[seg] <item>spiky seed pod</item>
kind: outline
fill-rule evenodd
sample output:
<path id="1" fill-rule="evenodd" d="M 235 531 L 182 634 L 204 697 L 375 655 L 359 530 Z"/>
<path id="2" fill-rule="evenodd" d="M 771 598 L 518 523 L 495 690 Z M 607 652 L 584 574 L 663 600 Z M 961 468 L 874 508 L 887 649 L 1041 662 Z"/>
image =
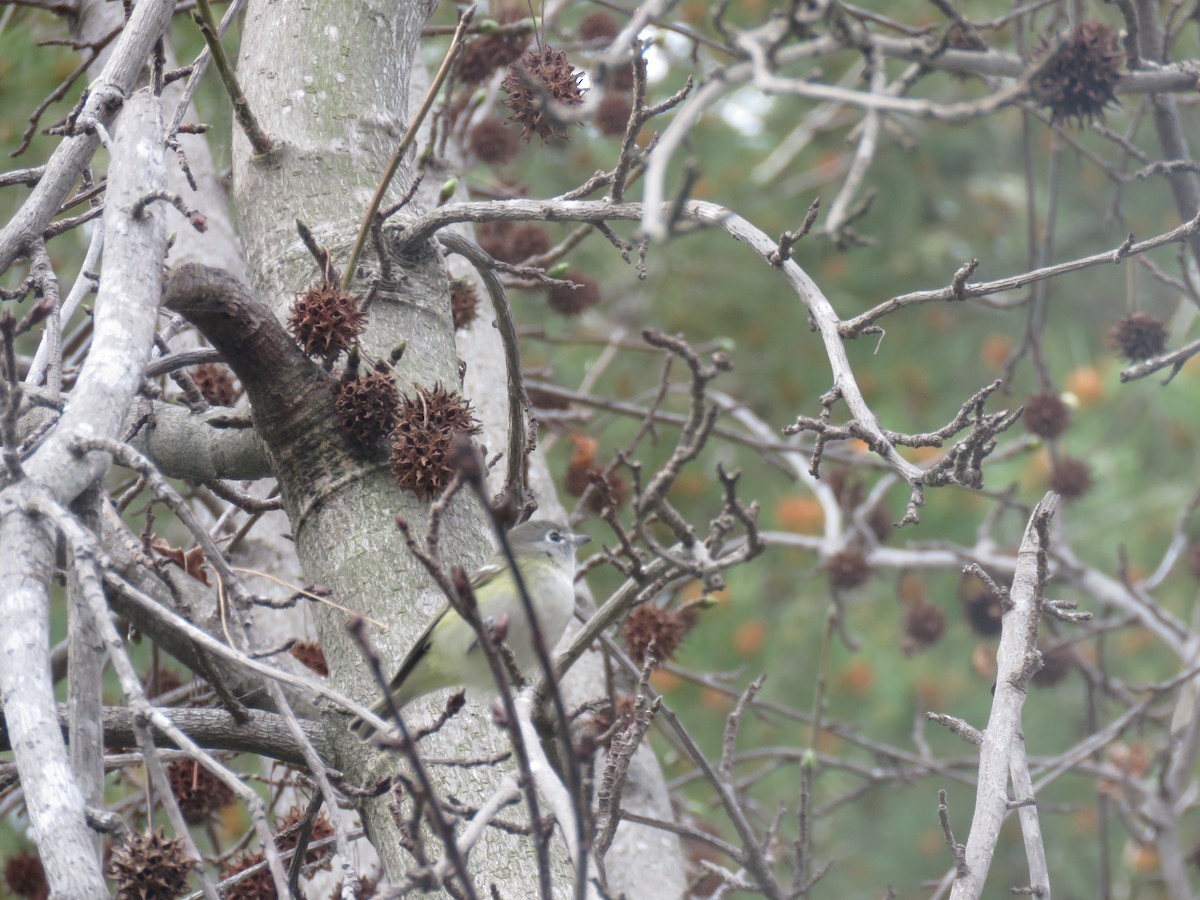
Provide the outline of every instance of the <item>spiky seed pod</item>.
<path id="1" fill-rule="evenodd" d="M 372 372 L 353 378 L 343 379 L 338 383 L 335 401 L 335 413 L 341 426 L 356 447 L 365 451 L 374 450 L 396 425 L 400 399 L 394 378 L 386 364 L 380 363 Z"/>
<path id="2" fill-rule="evenodd" d="M 293 302 L 289 317 L 289 329 L 299 345 L 310 356 L 331 360 L 350 347 L 354 340 L 362 331 L 366 317 L 359 307 L 357 299 L 334 284 L 322 283 L 311 288 Z"/>
<path id="3" fill-rule="evenodd" d="M 275 900 L 276 894 L 270 873 L 265 867 L 224 891 L 222 900 Z M 299 807 L 293 807 L 280 822 L 280 826 L 275 838 L 275 844 L 283 852 L 294 849 L 298 842 L 299 830 L 298 826 L 306 811 Z M 221 880 L 228 879 L 264 861 L 264 854 L 260 851 L 240 857 L 227 866 L 220 874 Z M 314 821 L 310 839 L 311 843 L 329 836 L 334 832 L 328 819 L 323 812 Z M 305 855 L 305 864 L 310 866 L 320 861 L 318 868 L 327 869 L 331 863 L 329 848 L 308 850 Z M 364 893 L 362 897 L 371 896 Z"/>
<path id="4" fill-rule="evenodd" d="M 886 543 L 895 532 L 893 517 L 883 505 L 876 505 L 871 511 L 867 518 L 867 524 L 880 544 Z"/>
<path id="5" fill-rule="evenodd" d="M 573 497 L 582 497 L 589 487 L 593 487 L 592 480 L 596 478 L 603 479 L 608 488 L 607 496 L 612 499 L 613 508 L 619 510 L 629 498 L 629 483 L 615 472 L 604 474 L 604 469 L 589 462 L 577 462 L 573 456 L 570 466 L 566 467 L 566 476 L 563 480 L 563 487 Z M 588 496 L 585 508 L 593 514 L 599 516 L 607 504 L 605 493 L 596 488 Z"/>
<path id="6" fill-rule="evenodd" d="M 37 854 L 29 851 L 20 851 L 10 855 L 4 865 L 4 879 L 10 891 L 18 897 L 30 900 L 46 900 L 49 896 L 49 888 L 42 862 Z"/>
<path id="7" fill-rule="evenodd" d="M 1049 481 L 1051 489 L 1067 500 L 1077 499 L 1087 493 L 1092 486 L 1092 479 L 1091 470 L 1087 463 L 1075 458 L 1063 457 L 1056 462 L 1052 470 Z"/>
<path id="8" fill-rule="evenodd" d="M 207 821 L 211 815 L 234 800 L 233 790 L 206 768 L 193 760 L 181 760 L 171 764 L 167 769 L 168 781 L 185 820 L 190 824 L 197 824 Z"/>
<path id="9" fill-rule="evenodd" d="M 551 308 L 558 314 L 569 317 L 580 315 L 600 302 L 601 297 L 599 281 L 589 276 L 576 272 L 569 272 L 565 279 L 577 284 L 578 288 L 556 285 L 549 288 L 547 295 L 547 300 Z"/>
<path id="10" fill-rule="evenodd" d="M 947 31 L 945 40 L 947 45 L 954 49 L 972 51 L 979 51 L 986 50 L 987 46 L 977 34 L 964 28 L 956 22 Z"/>
<path id="11" fill-rule="evenodd" d="M 211 406 L 233 407 L 241 395 L 232 373 L 227 367 L 213 364 L 203 364 L 193 368 L 189 373 L 204 399 Z"/>
<path id="12" fill-rule="evenodd" d="M 552 246 L 550 236 L 542 226 L 534 223 L 523 223 L 514 227 L 509 238 L 509 253 L 512 258 L 504 260 L 514 264 L 523 262 L 531 257 L 539 256 L 548 252 Z"/>
<path id="13" fill-rule="evenodd" d="M 276 900 L 277 895 L 269 869 L 265 867 L 223 891 L 221 900 Z M 265 857 L 262 851 L 247 854 L 234 860 L 219 873 L 220 880 L 225 880 L 263 862 Z"/>
<path id="14" fill-rule="evenodd" d="M 459 78 L 471 85 L 482 83 L 496 70 L 505 67 L 519 59 L 528 39 L 527 35 L 519 34 L 508 35 L 498 34 L 486 34 L 478 37 L 466 45 L 460 55 L 456 70 Z M 517 4 L 509 4 L 496 11 L 495 20 L 502 24 L 511 24 L 519 21 L 526 16 L 526 10 Z"/>
<path id="15" fill-rule="evenodd" d="M 503 165 L 513 160 L 518 154 L 521 143 L 516 131 L 507 127 L 504 121 L 497 117 L 491 117 L 480 120 L 472 129 L 469 136 L 470 150 L 479 161 L 489 165 Z"/>
<path id="16" fill-rule="evenodd" d="M 481 224 L 476 230 L 476 241 L 482 249 L 495 259 L 508 262 L 513 254 L 510 248 L 514 227 L 512 222 L 498 220 Z"/>
<path id="17" fill-rule="evenodd" d="M 975 633 L 984 637 L 996 636 L 1001 632 L 1003 609 L 1000 601 L 981 580 L 973 575 L 964 576 L 960 584 L 960 595 L 962 599 L 964 614 L 968 624 Z"/>
<path id="18" fill-rule="evenodd" d="M 299 641 L 288 650 L 290 654 L 314 673 L 323 677 L 328 676 L 329 672 L 322 648 L 319 643 Z"/>
<path id="19" fill-rule="evenodd" d="M 432 501 L 448 483 L 454 471 L 450 460 L 452 444 L 452 436 L 442 431 L 422 428 L 415 428 L 393 435 L 391 459 L 393 475 L 402 488 L 408 490 L 424 501 Z"/>
<path id="20" fill-rule="evenodd" d="M 614 723 L 611 706 L 598 709 L 590 709 L 585 713 L 575 716 L 571 725 L 571 744 L 578 759 L 582 762 L 590 761 L 600 748 L 610 746 L 617 729 L 613 727 Z"/>
<path id="21" fill-rule="evenodd" d="M 1039 65 L 1037 73 L 1030 86 L 1034 101 L 1050 110 L 1053 121 L 1076 121 L 1081 124 L 1103 117 L 1106 107 L 1117 102 L 1115 88 L 1121 77 L 1120 68 L 1124 59 L 1118 34 L 1106 25 L 1096 22 L 1082 22 L 1052 54 Z M 1051 45 L 1044 42 L 1043 52 Z"/>
<path id="22" fill-rule="evenodd" d="M 610 90 L 603 98 L 597 106 L 594 118 L 594 123 L 601 134 L 610 137 L 617 137 L 624 136 L 632 110 L 632 100 L 627 94 Z"/>
<path id="23" fill-rule="evenodd" d="M 654 655 L 659 661 L 672 659 L 680 645 L 697 620 L 697 614 L 694 605 L 675 608 L 662 607 L 650 602 L 633 610 L 626 619 L 622 631 L 626 646 L 632 658 L 639 664 L 643 662 L 650 642 L 654 641 Z"/>
<path id="24" fill-rule="evenodd" d="M 457 282 L 451 290 L 451 306 L 453 323 L 455 330 L 463 330 L 470 326 L 477 318 L 480 301 L 477 289 L 472 282 Z"/>
<path id="25" fill-rule="evenodd" d="M 613 91 L 620 91 L 627 92 L 632 90 L 634 86 L 634 69 L 631 63 L 616 68 L 610 75 L 606 86 Z"/>
<path id="26" fill-rule="evenodd" d="M 456 392 L 446 390 L 439 384 L 431 390 L 418 389 L 419 398 L 416 402 L 424 416 L 431 420 L 437 421 L 447 430 L 456 435 L 462 433 L 473 436 L 479 434 L 482 429 L 468 401 Z M 405 397 L 405 403 L 415 402 Z"/>
<path id="27" fill-rule="evenodd" d="M 1058 438 L 1066 429 L 1070 421 L 1070 411 L 1067 405 L 1056 393 L 1039 393 L 1031 396 L 1024 405 L 1023 420 L 1027 429 L 1036 435 L 1050 439 Z"/>
<path id="28" fill-rule="evenodd" d="M 480 84 L 486 80 L 497 70 L 505 67 L 519 59 L 523 49 L 523 42 L 507 35 L 481 35 L 467 44 L 460 55 L 456 70 L 459 77 L 464 83 L 471 85 Z"/>
<path id="29" fill-rule="evenodd" d="M 627 481 L 617 472 L 613 472 L 604 477 L 614 509 L 619 511 L 628 500 L 630 493 L 630 487 Z M 600 515 L 607 503 L 601 490 L 595 489 L 589 495 L 585 505 L 588 511 L 596 515 Z M 603 474 L 597 470 L 597 475 Z"/>
<path id="30" fill-rule="evenodd" d="M 908 606 L 904 621 L 904 648 L 906 653 L 912 654 L 925 649 L 940 641 L 945 629 L 945 613 L 936 605 L 923 599 Z"/>
<path id="31" fill-rule="evenodd" d="M 574 448 L 564 480 L 564 487 L 570 495 L 577 497 L 582 496 L 590 484 L 590 479 L 593 472 L 599 471 L 595 463 L 598 447 L 596 439 L 580 434 L 570 434 Z"/>
<path id="32" fill-rule="evenodd" d="M 105 873 L 116 885 L 118 900 L 174 900 L 187 890 L 188 877 L 199 862 L 187 856 L 183 839 L 169 839 L 160 831 L 147 831 L 142 833 L 132 832 L 124 843 L 113 849 Z"/>
<path id="33" fill-rule="evenodd" d="M 498 66 L 492 64 L 493 55 L 489 42 L 494 40 L 499 36 L 491 35 L 484 35 L 467 42 L 460 52 L 454 71 L 458 78 L 468 85 L 474 85 L 483 82 Z"/>
<path id="34" fill-rule="evenodd" d="M 527 142 L 536 134 L 545 142 L 552 139 L 567 140 L 566 124 L 558 119 L 554 105 L 575 106 L 582 104 L 583 91 L 579 85 L 584 73 L 576 71 L 565 53 L 544 44 L 540 49 L 528 50 L 520 60 L 511 64 L 500 88 L 508 95 L 502 104 L 512 111 L 511 120 L 522 126 L 522 139 Z"/>
<path id="35" fill-rule="evenodd" d="M 854 509 L 860 505 L 865 496 L 865 484 L 862 478 L 853 474 L 852 470 L 844 467 L 839 467 L 831 470 L 825 477 L 834 496 L 841 508 L 848 512 Z"/>
<path id="36" fill-rule="evenodd" d="M 570 459 L 564 482 L 564 487 L 570 495 L 577 497 L 582 496 L 589 485 L 592 472 L 596 470 L 595 462 L 598 446 L 596 439 L 581 434 L 572 434 L 571 439 L 574 446 L 574 450 Z"/>
<path id="37" fill-rule="evenodd" d="M 418 387 L 415 395 L 402 398 L 396 424 L 390 435 L 392 472 L 399 485 L 423 500 L 431 500 L 439 494 L 453 475 L 454 465 L 451 453 L 455 439 L 462 435 L 472 436 L 482 431 L 467 400 L 437 384 L 433 389 Z"/>
<path id="38" fill-rule="evenodd" d="M 572 464 L 568 466 L 564 480 L 564 487 L 568 494 L 574 497 L 581 497 L 590 484 L 590 477 L 594 470 L 591 465 L 577 466 Z"/>
<path id="39" fill-rule="evenodd" d="M 597 10 L 590 13 L 581 21 L 578 31 L 578 36 L 581 41 L 587 42 L 604 39 L 610 40 L 618 35 L 620 31 L 620 26 L 614 17 L 608 13 L 601 10 Z"/>
<path id="40" fill-rule="evenodd" d="M 1118 320 L 1110 332 L 1110 344 L 1130 361 L 1140 361 L 1160 354 L 1165 350 L 1167 334 L 1164 324 L 1155 316 L 1140 311 Z"/>
<path id="41" fill-rule="evenodd" d="M 1071 653 L 1068 648 L 1060 646 L 1053 649 L 1040 648 L 1043 665 L 1032 677 L 1032 683 L 1040 687 L 1052 687 L 1063 681 L 1071 671 L 1074 661 Z"/>
<path id="42" fill-rule="evenodd" d="M 183 683 L 179 675 L 172 670 L 160 667 L 156 672 L 148 673 L 143 681 L 143 686 L 150 698 L 154 699 L 182 687 Z"/>
<path id="43" fill-rule="evenodd" d="M 299 826 L 306 814 L 306 809 L 296 806 L 289 810 L 282 820 L 275 842 L 279 849 L 284 852 L 294 849 L 298 845 L 299 835 Z M 314 819 L 309 844 L 333 835 L 333 828 L 325 813 L 321 813 Z M 332 861 L 329 847 L 328 848 L 308 849 L 305 855 L 305 864 L 310 866 L 320 861 L 318 868 L 325 869 L 330 868 Z"/>
<path id="44" fill-rule="evenodd" d="M 857 588 L 864 584 L 869 579 L 870 571 L 866 556 L 861 550 L 855 547 L 848 547 L 828 557 L 825 567 L 831 584 L 834 588 L 846 590 Z"/>

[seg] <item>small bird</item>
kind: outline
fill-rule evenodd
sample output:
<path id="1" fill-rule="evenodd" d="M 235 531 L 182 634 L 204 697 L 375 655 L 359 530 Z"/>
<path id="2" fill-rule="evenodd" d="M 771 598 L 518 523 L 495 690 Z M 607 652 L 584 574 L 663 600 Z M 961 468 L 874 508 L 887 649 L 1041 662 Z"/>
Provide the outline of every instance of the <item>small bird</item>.
<path id="1" fill-rule="evenodd" d="M 515 528 L 507 535 L 513 556 L 521 572 L 547 646 L 552 648 L 563 634 L 575 610 L 576 550 L 591 538 L 552 521 L 534 519 Z M 448 604 L 424 629 L 388 687 L 396 706 L 402 707 L 414 699 L 441 688 L 457 686 L 495 691 L 495 685 L 488 661 L 474 630 Z M 511 649 L 519 668 L 526 673 L 536 662 L 533 634 L 505 554 L 498 552 L 470 578 L 481 618 L 486 627 L 502 627 L 506 645 Z M 375 727 L 357 716 L 348 726 L 352 732 L 365 739 L 375 732 Z M 382 699 L 370 708 L 377 714 L 386 718 L 387 703 Z"/>

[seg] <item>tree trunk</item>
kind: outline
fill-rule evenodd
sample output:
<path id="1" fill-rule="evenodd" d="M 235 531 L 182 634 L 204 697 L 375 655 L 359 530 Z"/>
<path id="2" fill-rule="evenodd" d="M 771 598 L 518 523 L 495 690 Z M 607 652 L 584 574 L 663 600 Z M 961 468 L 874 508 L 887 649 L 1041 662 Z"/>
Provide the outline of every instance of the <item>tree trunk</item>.
<path id="1" fill-rule="evenodd" d="M 252 2 L 246 18 L 239 69 L 251 108 L 279 147 L 265 157 L 253 158 L 247 139 L 235 135 L 235 190 L 252 284 L 282 318 L 295 293 L 318 280 L 317 266 L 296 235 L 295 219 L 306 223 L 337 260 L 345 260 L 372 192 L 428 83 L 420 53 L 420 30 L 429 11 L 420 4 L 294 4 Z M 306 577 L 333 589 L 338 601 L 392 626 L 391 632 L 371 635 L 384 660 L 398 661 L 428 618 L 444 601 L 403 546 L 392 520 L 397 513 L 419 525 L 426 509 L 377 466 L 335 477 L 325 493 L 285 499 Z M 467 391 L 484 423 L 484 444 L 493 449 L 506 447 L 507 411 L 502 352 L 488 315 L 456 345 L 450 314 L 447 271 L 439 252 L 432 247 L 415 259 L 395 260 L 398 285 L 376 293 L 362 346 L 371 358 L 386 358 L 398 341 L 408 341 L 404 357 L 397 369 L 402 390 L 410 384 L 459 386 L 459 354 L 466 363 Z M 683 893 L 682 865 L 678 841 L 673 835 L 623 825 L 609 864 L 609 877 L 632 897 L 669 897 Z M 494 832 L 470 854 L 471 869 L 497 884 L 502 895 L 522 895 L 536 879 L 531 843 Z M 504 737 L 478 705 L 470 704 L 465 712 L 421 746 L 431 755 L 478 756 L 503 748 Z M 322 641 L 335 685 L 368 699 L 377 693 L 357 651 L 347 638 L 341 613 L 318 612 Z M 455 503 L 441 538 L 445 560 L 472 567 L 491 547 L 484 518 L 469 499 Z M 406 866 L 386 799 L 366 804 L 363 817 L 390 877 L 397 877 Z M 498 776 L 483 769 L 441 772 L 440 789 L 475 803 L 490 793 Z M 629 794 L 655 798 L 639 810 L 669 819 L 670 812 L 657 763 L 645 752 L 634 770 L 649 781 Z M 366 783 L 364 747 L 355 740 L 343 741 L 340 762 L 355 782 Z M 415 177 L 413 150 L 392 184 L 390 199 L 398 198 Z M 544 514 L 561 514 L 548 476 L 538 483 Z M 376 268 L 368 248 L 354 284 L 361 290 Z M 419 703 L 405 711 L 418 720 L 428 719 L 433 706 Z M 428 192 L 442 179 L 427 173 Z M 570 883 L 562 868 L 555 883 Z M 539 455 L 531 464 L 546 473 Z M 654 871 L 653 880 L 633 875 Z"/>
<path id="2" fill-rule="evenodd" d="M 419 64 L 420 29 L 429 10 L 420 5 L 376 2 L 348 5 L 327 0 L 313 4 L 252 2 L 247 13 L 239 69 L 251 108 L 279 146 L 264 158 L 252 158 L 247 140 L 235 136 L 235 191 L 252 284 L 282 317 L 293 295 L 318 279 L 316 264 L 296 235 L 295 220 L 304 221 L 339 260 L 344 260 L 375 186 L 407 123 L 409 73 Z M 393 522 L 398 513 L 420 527 L 426 506 L 397 487 L 384 467 L 364 463 L 360 470 L 315 480 L 314 490 L 284 495 L 305 577 L 333 589 L 336 600 L 392 627 L 370 637 L 383 658 L 396 663 L 443 599 L 406 550 Z M 407 340 L 407 351 L 397 370 L 402 383 L 459 385 L 445 269 L 440 254 L 431 251 L 422 258 L 402 261 L 402 286 L 378 292 L 361 345 L 370 358 L 386 358 L 398 341 Z M 493 831 L 471 854 L 472 867 L 497 885 L 502 895 L 520 896 L 536 878 L 532 842 Z M 359 654 L 346 634 L 344 614 L 318 609 L 318 626 L 334 684 L 364 699 L 378 695 Z M 486 754 L 501 748 L 504 736 L 474 704 L 448 728 L 421 745 L 432 755 Z M 472 567 L 490 548 L 482 514 L 464 499 L 450 511 L 441 546 L 446 559 Z M 387 796 L 364 804 L 363 817 L 389 878 L 398 878 L 408 865 Z M 449 767 L 438 789 L 476 803 L 491 792 L 493 775 Z M 339 764 L 355 783 L 368 783 L 366 747 L 346 732 L 341 740 Z M 398 175 L 393 193 L 403 190 L 414 174 L 407 168 Z M 418 703 L 405 712 L 421 719 L 431 707 Z M 369 283 L 368 257 L 355 287 Z M 397 763 L 393 756 L 374 765 Z"/>

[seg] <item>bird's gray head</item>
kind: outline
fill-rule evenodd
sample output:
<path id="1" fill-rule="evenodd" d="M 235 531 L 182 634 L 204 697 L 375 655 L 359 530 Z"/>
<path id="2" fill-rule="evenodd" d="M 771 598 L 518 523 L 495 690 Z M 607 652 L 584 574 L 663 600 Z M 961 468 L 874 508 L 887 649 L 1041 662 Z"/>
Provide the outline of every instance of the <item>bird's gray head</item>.
<path id="1" fill-rule="evenodd" d="M 590 536 L 574 532 L 564 525 L 547 520 L 532 520 L 513 529 L 508 535 L 511 546 L 524 552 L 542 553 L 559 563 L 573 565 L 575 552 L 581 546 L 591 540 Z"/>

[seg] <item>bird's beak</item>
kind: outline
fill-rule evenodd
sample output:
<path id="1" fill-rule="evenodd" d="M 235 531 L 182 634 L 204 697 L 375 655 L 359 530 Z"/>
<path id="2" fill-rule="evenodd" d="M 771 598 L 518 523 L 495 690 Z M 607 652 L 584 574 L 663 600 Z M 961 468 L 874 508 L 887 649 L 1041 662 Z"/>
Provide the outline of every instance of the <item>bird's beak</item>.
<path id="1" fill-rule="evenodd" d="M 590 542 L 592 538 L 589 535 L 577 533 L 573 533 L 570 538 L 570 540 L 574 548 L 578 548 L 584 544 Z"/>

